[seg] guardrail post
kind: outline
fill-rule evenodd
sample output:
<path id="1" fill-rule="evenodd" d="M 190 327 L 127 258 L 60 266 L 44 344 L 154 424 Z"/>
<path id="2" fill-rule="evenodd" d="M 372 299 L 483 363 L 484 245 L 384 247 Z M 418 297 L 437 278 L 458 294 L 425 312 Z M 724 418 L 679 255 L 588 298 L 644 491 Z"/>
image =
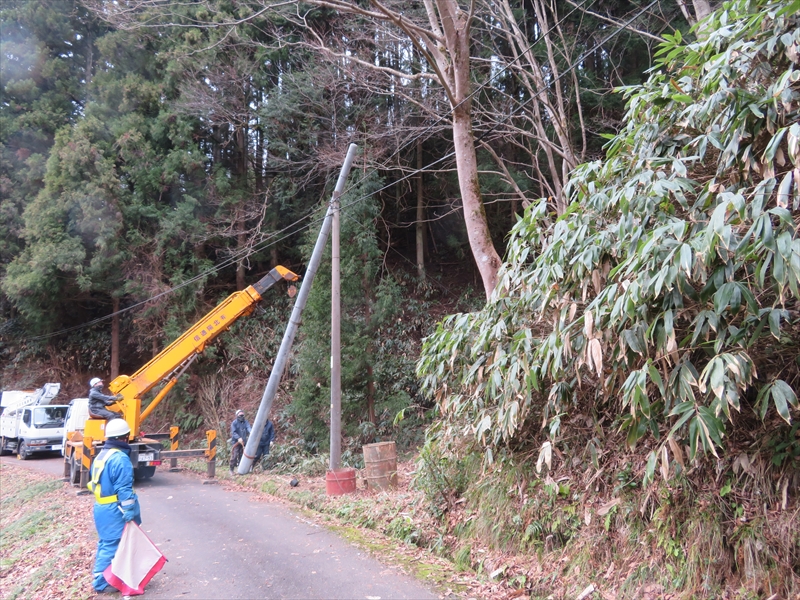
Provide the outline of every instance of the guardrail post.
<path id="1" fill-rule="evenodd" d="M 173 425 L 170 429 L 170 450 L 174 451 L 178 449 L 179 445 L 178 438 L 179 431 L 179 427 Z M 180 470 L 177 463 L 177 458 L 171 458 L 169 472 L 176 472 Z"/>
<path id="2" fill-rule="evenodd" d="M 90 437 L 84 437 L 81 459 L 80 476 L 80 481 L 78 495 L 87 495 L 92 492 L 88 489 L 88 484 L 90 477 L 90 470 L 94 454 L 93 439 Z"/>
<path id="3" fill-rule="evenodd" d="M 216 483 L 215 475 L 216 459 L 216 446 L 217 442 L 216 438 L 217 434 L 216 430 L 207 430 L 206 433 L 208 447 L 206 451 L 207 463 L 207 475 L 208 479 L 203 481 L 204 484 L 212 484 Z"/>

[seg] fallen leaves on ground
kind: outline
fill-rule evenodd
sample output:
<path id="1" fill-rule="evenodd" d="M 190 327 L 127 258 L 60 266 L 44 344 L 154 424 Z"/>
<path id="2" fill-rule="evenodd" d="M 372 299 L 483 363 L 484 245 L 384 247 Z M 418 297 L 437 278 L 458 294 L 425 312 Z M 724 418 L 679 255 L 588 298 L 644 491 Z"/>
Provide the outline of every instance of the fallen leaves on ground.
<path id="1" fill-rule="evenodd" d="M 0 515 L 0 597 L 6 599 L 15 598 L 43 600 L 56 600 L 91 597 L 91 572 L 96 545 L 92 514 L 92 498 L 88 496 L 76 496 L 75 491 L 50 475 L 3 463 L 0 473 L 0 498 L 2 508 Z"/>

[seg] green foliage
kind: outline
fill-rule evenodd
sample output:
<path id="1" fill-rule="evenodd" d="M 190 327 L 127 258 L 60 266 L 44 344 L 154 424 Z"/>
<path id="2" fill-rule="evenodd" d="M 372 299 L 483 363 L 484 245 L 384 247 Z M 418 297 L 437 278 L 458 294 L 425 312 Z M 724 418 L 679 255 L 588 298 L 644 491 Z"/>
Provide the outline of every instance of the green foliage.
<path id="1" fill-rule="evenodd" d="M 0 227 L 0 276 L 4 273 L 6 264 L 25 246 L 22 234 L 24 209 L 42 190 L 47 158 L 57 131 L 74 120 L 82 109 L 85 99 L 86 66 L 91 64 L 92 40 L 105 29 L 80 3 L 69 0 L 39 1 L 13 1 L 3 2 L 0 8 L 0 54 L 3 58 L 0 69 Z"/>
<path id="2" fill-rule="evenodd" d="M 162 99 L 170 90 L 152 71 L 153 60 L 142 61 L 143 54 L 158 54 L 150 38 L 133 33 L 100 31 L 87 14 L 58 2 L 48 15 L 55 39 L 41 41 L 57 45 L 60 60 L 72 55 L 72 46 L 81 48 L 82 58 L 72 81 L 80 90 L 58 89 L 59 97 L 71 106 L 75 98 L 87 97 L 73 123 L 64 118 L 51 122 L 63 125 L 52 140 L 41 190 L 28 196 L 21 210 L 20 244 L 2 281 L 2 290 L 25 319 L 28 331 L 42 332 L 85 321 L 108 311 L 110 297 L 148 296 L 166 284 L 177 284 L 208 264 L 197 250 L 197 241 L 207 234 L 199 219 L 198 201 L 189 194 L 198 192 L 196 175 L 204 159 L 192 149 L 190 119 L 177 119 Z M 174 303 L 180 321 L 195 307 L 195 295 L 191 292 Z M 152 305 L 148 317 L 133 322 L 153 336 Z M 21 2 L 19 15 L 36 14 L 36 2 Z M 159 328 L 164 325 L 168 305 L 161 307 Z M 155 38 L 162 51 L 171 42 Z M 38 104 L 27 104 L 29 112 L 37 109 Z M 19 143 L 20 136 L 9 138 L 9 143 Z M 132 53 L 132 46 L 148 49 Z"/>
<path id="3" fill-rule="evenodd" d="M 302 438 L 297 438 L 286 442 L 275 443 L 271 446 L 270 453 L 261 461 L 264 468 L 280 473 L 295 474 L 299 473 L 309 476 L 322 476 L 327 472 L 329 465 L 329 456 L 314 452 L 318 449 L 316 444 L 310 444 Z M 349 450 L 342 451 L 341 461 L 342 467 L 349 467 L 359 469 L 363 468 L 363 457 Z"/>
<path id="4" fill-rule="evenodd" d="M 179 427 L 181 432 L 189 433 L 196 430 L 203 425 L 204 419 L 203 415 L 195 412 L 188 412 L 182 408 L 175 414 L 174 421 L 175 425 Z"/>
<path id="5" fill-rule="evenodd" d="M 438 442 L 434 439 L 429 441 L 420 449 L 418 468 L 413 481 L 414 486 L 423 492 L 428 500 L 432 514 L 438 518 L 442 518 L 447 512 L 453 508 L 466 489 L 475 464 L 474 456 L 468 456 L 464 458 L 457 458 L 443 451 Z"/>
<path id="6" fill-rule="evenodd" d="M 408 514 L 400 514 L 389 522 L 385 529 L 385 533 L 393 537 L 402 540 L 405 544 L 416 545 L 420 542 L 421 534 L 418 526 Z"/>
<path id="7" fill-rule="evenodd" d="M 341 237 L 341 282 L 342 422 L 344 435 L 357 436 L 361 443 L 369 443 L 393 429 L 394 416 L 410 404 L 413 386 L 412 340 L 404 336 L 406 330 L 397 315 L 402 314 L 401 288 L 390 275 L 382 270 L 376 227 L 379 206 L 373 198 L 352 202 L 380 187 L 380 180 L 372 176 L 353 185 L 342 198 Z M 330 253 L 329 249 L 318 271 L 304 312 L 296 368 L 297 377 L 293 403 L 290 409 L 306 439 L 323 447 L 327 447 L 330 398 L 330 318 L 331 304 Z M 316 229 L 309 233 L 309 253 L 318 233 Z"/>
<path id="8" fill-rule="evenodd" d="M 454 563 L 457 570 L 463 571 L 471 568 L 471 554 L 472 550 L 470 545 L 464 545 L 454 554 Z"/>
<path id="9" fill-rule="evenodd" d="M 449 316 L 427 340 L 417 368 L 425 390 L 436 397 L 445 422 L 436 435 L 451 444 L 465 431 L 484 447 L 489 461 L 503 445 L 531 443 L 530 425 L 544 423 L 555 442 L 561 432 L 561 415 L 582 411 L 597 411 L 626 433 L 629 447 L 651 435 L 660 445 L 650 456 L 645 479 L 683 465 L 685 446 L 692 461 L 704 453 L 719 454 L 736 413 L 753 409 L 760 419 L 778 418 L 789 424 L 799 404 L 794 390 L 798 364 L 778 358 L 797 354 L 797 341 L 792 332 L 800 278 L 800 243 L 791 211 L 800 207 L 800 56 L 800 20 L 797 2 L 741 1 L 727 4 L 706 22 L 703 39 L 686 45 L 678 33 L 660 45 L 658 66 L 644 85 L 628 89 L 627 125 L 607 146 L 607 160 L 582 165 L 574 172 L 567 187 L 570 208 L 556 219 L 544 201 L 529 207 L 512 232 L 507 259 L 496 294 L 482 312 Z"/>

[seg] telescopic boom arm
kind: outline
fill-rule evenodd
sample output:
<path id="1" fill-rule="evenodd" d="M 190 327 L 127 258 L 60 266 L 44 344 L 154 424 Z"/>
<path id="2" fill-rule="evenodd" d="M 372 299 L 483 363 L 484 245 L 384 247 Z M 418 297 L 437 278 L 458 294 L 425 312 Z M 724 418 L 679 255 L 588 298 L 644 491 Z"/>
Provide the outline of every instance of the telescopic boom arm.
<path id="1" fill-rule="evenodd" d="M 209 342 L 228 329 L 239 317 L 250 314 L 265 292 L 280 280 L 297 281 L 300 276 L 281 266 L 277 266 L 258 282 L 241 291 L 235 292 L 208 313 L 161 352 L 131 376 L 120 375 L 108 385 L 112 393 L 122 394 L 123 398 L 109 408 L 113 410 L 121 408 L 125 419 L 129 424 L 133 436 L 138 435 L 140 424 L 150 413 L 176 383 L 178 378 L 198 355 L 203 352 Z M 168 382 L 149 405 L 143 414 L 141 411 L 141 398 L 149 391 L 164 381 Z"/>

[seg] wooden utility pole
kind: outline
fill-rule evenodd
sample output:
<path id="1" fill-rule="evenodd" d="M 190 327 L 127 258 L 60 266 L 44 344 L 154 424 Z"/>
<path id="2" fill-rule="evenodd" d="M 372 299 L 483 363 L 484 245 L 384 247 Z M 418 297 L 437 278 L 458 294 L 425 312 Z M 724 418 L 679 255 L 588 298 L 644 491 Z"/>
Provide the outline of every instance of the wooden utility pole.
<path id="1" fill-rule="evenodd" d="M 333 195 L 331 206 L 333 212 L 331 237 L 332 245 L 331 320 L 331 415 L 330 438 L 330 470 L 340 469 L 341 449 L 341 303 L 340 260 L 340 190 L 336 190 Z"/>

